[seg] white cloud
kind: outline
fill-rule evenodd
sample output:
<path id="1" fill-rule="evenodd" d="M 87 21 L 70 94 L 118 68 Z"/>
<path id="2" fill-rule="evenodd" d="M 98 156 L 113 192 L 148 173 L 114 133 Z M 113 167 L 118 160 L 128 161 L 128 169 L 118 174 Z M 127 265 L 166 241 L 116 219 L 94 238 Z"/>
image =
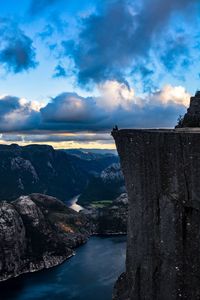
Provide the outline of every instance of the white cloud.
<path id="1" fill-rule="evenodd" d="M 25 98 L 21 98 L 20 97 L 19 102 L 22 107 L 28 107 L 33 110 L 39 112 L 41 108 L 45 106 L 48 103 L 45 103 L 45 101 L 30 101 Z"/>
<path id="2" fill-rule="evenodd" d="M 136 102 L 135 94 L 134 89 L 130 87 L 130 89 L 126 84 L 115 81 L 106 81 L 105 83 L 101 84 L 99 84 L 99 88 L 100 96 L 97 100 L 97 104 L 98 106 L 103 108 L 106 110 L 113 110 L 119 107 L 121 107 L 126 110 L 130 109 L 132 104 Z"/>
<path id="3" fill-rule="evenodd" d="M 174 86 L 167 84 L 169 85 L 166 85 L 159 91 L 151 95 L 150 100 L 150 101 L 154 101 L 164 105 L 168 105 L 171 103 L 178 105 L 182 105 L 186 107 L 190 106 L 189 105 L 191 95 L 189 94 L 183 86 Z"/>

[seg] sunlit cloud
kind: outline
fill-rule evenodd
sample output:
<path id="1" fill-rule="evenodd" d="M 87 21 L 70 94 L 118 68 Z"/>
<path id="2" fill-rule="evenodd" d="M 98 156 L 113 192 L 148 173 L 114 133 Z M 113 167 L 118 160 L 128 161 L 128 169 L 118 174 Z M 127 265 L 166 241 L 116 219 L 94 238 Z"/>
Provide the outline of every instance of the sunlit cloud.
<path id="1" fill-rule="evenodd" d="M 25 133 L 30 135 L 23 138 L 28 142 L 28 138 L 32 138 L 32 141 L 44 141 L 48 142 L 57 141 L 64 142 L 74 140 L 85 140 L 89 142 L 96 140 L 106 140 L 105 136 L 101 134 L 110 132 L 115 124 L 122 128 L 126 127 L 130 127 L 134 128 L 139 127 L 173 127 L 176 123 L 177 116 L 185 111 L 186 107 L 189 103 L 190 95 L 183 87 L 167 85 L 160 90 L 141 96 L 137 96 L 132 88 L 122 83 L 111 81 L 100 87 L 101 95 L 96 97 L 82 97 L 75 93 L 63 93 L 50 100 L 47 104 L 43 103 L 39 103 L 22 98 L 7 96 L 0 97 L 0 133 Z M 77 136 L 73 135 L 79 132 L 86 134 Z M 54 136 L 59 133 L 64 133 L 69 135 L 64 135 Z"/>
<path id="2" fill-rule="evenodd" d="M 134 89 L 128 86 L 127 84 L 118 82 L 119 81 L 106 81 L 105 83 L 99 84 L 99 88 L 100 96 L 97 101 L 97 106 L 102 107 L 107 110 L 113 110 L 117 108 L 117 107 L 121 107 L 126 110 L 130 109 L 132 104 L 135 103 L 136 97 L 135 99 L 135 94 Z"/>
<path id="3" fill-rule="evenodd" d="M 185 88 L 181 86 L 176 86 L 174 87 L 168 84 L 169 85 L 165 85 L 162 90 L 159 91 L 154 93 L 150 98 L 150 101 L 156 101 L 159 105 L 159 103 L 164 105 L 166 106 L 170 104 L 171 103 L 178 105 L 184 105 L 182 106 L 188 107 L 189 105 L 191 95 L 187 92 Z"/>

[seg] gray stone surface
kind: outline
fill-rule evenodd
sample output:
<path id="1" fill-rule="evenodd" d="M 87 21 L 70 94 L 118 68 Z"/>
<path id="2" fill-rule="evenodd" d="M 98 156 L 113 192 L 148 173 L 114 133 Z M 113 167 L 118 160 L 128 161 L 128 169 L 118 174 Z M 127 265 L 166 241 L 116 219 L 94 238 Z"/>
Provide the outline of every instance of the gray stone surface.
<path id="1" fill-rule="evenodd" d="M 182 299 L 193 300 L 200 299 L 200 132 L 192 130 L 114 130 L 112 134 L 115 140 L 125 178 L 129 201 L 128 232 L 128 238 L 126 268 L 126 273 L 120 277 L 115 287 L 113 299 L 122 300 L 169 300 Z"/>
<path id="2" fill-rule="evenodd" d="M 14 206 L 4 201 L 0 203 L 0 280 L 3 280 L 12 277 L 16 276 L 20 271 L 24 269 L 25 261 L 25 253 L 26 247 L 25 234 L 25 230 L 22 219 L 15 209 Z"/>

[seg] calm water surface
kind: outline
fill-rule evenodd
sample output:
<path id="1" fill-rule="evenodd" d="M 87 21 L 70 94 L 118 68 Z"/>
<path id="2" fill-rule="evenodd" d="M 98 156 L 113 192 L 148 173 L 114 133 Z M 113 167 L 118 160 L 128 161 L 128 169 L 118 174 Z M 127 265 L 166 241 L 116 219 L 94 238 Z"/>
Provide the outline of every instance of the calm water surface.
<path id="1" fill-rule="evenodd" d="M 92 237 L 87 244 L 77 249 L 77 254 L 75 256 L 59 266 L 51 269 L 42 271 L 37 273 L 27 274 L 15 279 L 0 284 L 0 299 L 5 300 L 111 300 L 112 291 L 114 283 L 119 275 L 123 272 L 125 267 L 126 241 L 126 237 L 108 237 L 104 238 L 98 237 Z"/>

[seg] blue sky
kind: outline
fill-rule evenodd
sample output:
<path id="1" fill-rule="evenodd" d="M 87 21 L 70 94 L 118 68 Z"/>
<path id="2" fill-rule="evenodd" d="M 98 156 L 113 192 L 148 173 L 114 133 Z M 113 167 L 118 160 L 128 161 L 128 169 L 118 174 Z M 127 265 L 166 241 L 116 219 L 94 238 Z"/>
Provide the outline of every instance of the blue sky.
<path id="1" fill-rule="evenodd" d="M 198 0 L 143 0 L 139 2 L 132 0 L 43 0 L 39 1 L 31 0 L 0 0 L 0 32 L 1 36 L 0 55 L 0 143 L 17 142 L 21 144 L 36 143 L 48 143 L 57 148 L 85 147 L 114 148 L 113 141 L 108 134 L 116 123 L 120 127 L 173 127 L 179 115 L 184 113 L 188 105 L 190 96 L 200 87 L 200 5 Z"/>

